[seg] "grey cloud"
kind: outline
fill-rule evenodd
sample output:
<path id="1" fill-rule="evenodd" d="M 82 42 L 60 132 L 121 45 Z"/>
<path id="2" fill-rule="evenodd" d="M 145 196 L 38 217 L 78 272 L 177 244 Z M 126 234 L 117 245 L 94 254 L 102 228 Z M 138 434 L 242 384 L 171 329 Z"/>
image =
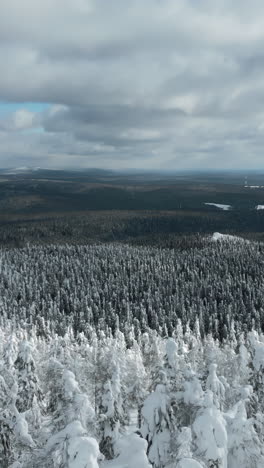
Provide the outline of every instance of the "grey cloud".
<path id="1" fill-rule="evenodd" d="M 39 0 L 3 0 L 0 5 L 0 100 L 15 102 L 45 102 L 50 104 L 50 109 L 35 114 L 32 119 L 26 114 L 0 116 L 0 164 L 6 166 L 6 160 L 33 158 L 39 167 L 41 157 L 52 167 L 96 165 L 103 167 L 162 167 L 166 164 L 173 169 L 199 167 L 211 168 L 254 165 L 262 165 L 261 154 L 264 135 L 264 57 L 262 52 L 264 35 L 264 3 L 258 0 L 234 2 L 211 0 L 174 2 L 176 0 L 136 0 L 129 2 L 122 0 Z"/>

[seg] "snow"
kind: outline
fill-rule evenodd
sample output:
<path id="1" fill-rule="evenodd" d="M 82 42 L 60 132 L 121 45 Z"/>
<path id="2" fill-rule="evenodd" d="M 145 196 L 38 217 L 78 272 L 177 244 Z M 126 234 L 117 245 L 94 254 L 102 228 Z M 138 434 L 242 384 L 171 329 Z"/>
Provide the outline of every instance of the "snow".
<path id="1" fill-rule="evenodd" d="M 152 392 L 146 399 L 142 411 L 143 424 L 141 428 L 141 432 L 143 437 L 148 439 L 149 445 L 149 459 L 155 467 L 166 463 L 168 455 L 170 441 L 169 418 L 168 412 L 169 402 L 169 398 L 166 391 L 166 386 L 162 384 L 158 384 L 156 387 L 155 392 Z"/>
<path id="2" fill-rule="evenodd" d="M 138 430 L 139 430 L 138 425 L 138 410 L 133 408 L 129 412 L 129 424 L 130 425 L 126 426 L 126 432 L 128 435 L 134 433 Z"/>
<path id="3" fill-rule="evenodd" d="M 262 445 L 254 426 L 254 420 L 250 418 L 248 419 L 244 401 L 240 401 L 235 407 L 236 411 L 234 417 L 229 421 L 228 432 L 228 468 L 246 468 L 251 467 L 260 468 L 264 466 L 264 458 L 262 453 Z"/>
<path id="4" fill-rule="evenodd" d="M 230 205 L 224 204 L 208 203 L 204 203 L 204 204 L 209 206 L 213 206 L 215 207 L 223 210 L 226 211 L 230 210 L 232 206 Z"/>
<path id="5" fill-rule="evenodd" d="M 20 413 L 19 414 L 17 410 L 15 412 L 14 410 L 15 416 L 15 423 L 13 429 L 14 434 L 15 434 L 18 439 L 22 444 L 30 447 L 34 447 L 36 445 L 35 444 L 31 436 L 28 432 L 28 424 L 25 418 L 24 414 Z"/>
<path id="6" fill-rule="evenodd" d="M 177 464 L 175 468 L 202 468 L 202 465 L 198 462 L 197 461 L 190 458 L 183 458 L 185 459 L 181 459 Z"/>
<path id="7" fill-rule="evenodd" d="M 68 448 L 69 462 L 69 468 L 98 468 L 97 460 L 99 456 L 99 449 L 98 444 L 96 440 L 90 437 L 73 437 L 69 442 Z"/>
<path id="8" fill-rule="evenodd" d="M 264 366 L 264 343 L 260 342 L 257 338 L 255 333 L 251 332 L 250 334 L 249 332 L 249 340 L 253 349 L 254 354 L 253 359 L 253 364 L 254 368 L 258 371 L 262 368 L 263 370 Z"/>
<path id="9" fill-rule="evenodd" d="M 174 339 L 169 337 L 166 343 L 166 355 L 168 359 L 168 363 L 171 368 L 174 368 L 176 365 L 177 360 L 178 356 L 178 346 Z"/>
<path id="10" fill-rule="evenodd" d="M 46 450 L 48 451 L 52 450 L 55 446 L 63 441 L 63 440 L 78 436 L 82 437 L 85 433 L 84 429 L 79 421 L 74 421 L 66 426 L 65 428 L 51 437 L 48 441 L 46 446 Z"/>
<path id="11" fill-rule="evenodd" d="M 102 463 L 101 468 L 152 468 L 148 461 L 146 453 L 147 449 L 147 442 L 136 434 L 131 434 L 120 438 L 115 445 L 115 451 L 119 454 L 116 459 L 110 461 L 106 461 Z"/>
<path id="12" fill-rule="evenodd" d="M 193 424 L 193 430 L 196 437 L 195 441 L 199 452 L 201 454 L 208 460 L 214 461 L 222 468 L 227 468 L 227 440 L 226 423 L 220 411 L 213 405 L 213 392 L 207 391 L 203 404 L 205 406 L 198 413 L 197 417 Z"/>
<path id="13" fill-rule="evenodd" d="M 80 392 L 78 384 L 75 378 L 75 375 L 70 371 L 66 370 L 65 369 L 62 377 L 64 385 L 64 392 L 66 399 L 72 399 L 75 393 L 79 393 Z"/>
<path id="14" fill-rule="evenodd" d="M 215 232 L 212 236 L 212 240 L 215 241 L 221 240 L 222 241 L 244 241 L 244 239 L 240 238 L 240 237 L 227 234 L 222 234 L 218 232 Z"/>
<path id="15" fill-rule="evenodd" d="M 254 208 L 257 210 L 263 210 L 264 209 L 264 205 L 258 205 Z"/>
<path id="16" fill-rule="evenodd" d="M 67 446 L 68 468 L 98 468 L 97 460 L 100 454 L 97 441 L 93 438 L 87 436 L 85 431 L 79 421 L 74 421 L 66 426 L 64 429 L 50 438 L 46 446 L 46 451 L 49 452 L 55 450 L 67 440 L 68 442 Z"/>
<path id="17" fill-rule="evenodd" d="M 188 370 L 187 372 L 186 370 L 186 376 L 189 380 L 190 381 L 186 380 L 184 383 L 183 399 L 185 404 L 194 405 L 199 405 L 200 402 L 203 397 L 204 392 L 203 391 L 200 383 L 199 380 L 195 374 L 192 370 Z"/>
<path id="18" fill-rule="evenodd" d="M 217 365 L 213 363 L 209 367 L 209 374 L 206 381 L 206 389 L 212 391 L 212 392 L 214 396 L 214 404 L 215 404 L 217 408 L 219 408 L 222 401 L 224 401 L 225 395 L 225 388 L 223 384 L 218 377 L 216 373 Z"/>

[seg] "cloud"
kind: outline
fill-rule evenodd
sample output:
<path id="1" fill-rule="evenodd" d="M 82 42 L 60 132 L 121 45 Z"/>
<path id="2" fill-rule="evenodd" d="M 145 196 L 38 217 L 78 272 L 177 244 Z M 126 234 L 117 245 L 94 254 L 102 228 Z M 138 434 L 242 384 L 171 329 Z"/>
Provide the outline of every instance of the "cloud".
<path id="1" fill-rule="evenodd" d="M 264 58 L 263 51 L 264 29 L 264 4 L 259 0 L 222 1 L 212 0 L 143 0 L 107 0 L 2 0 L 0 4 L 0 100 L 19 105 L 16 111 L 5 112 L 0 118 L 0 165 L 25 164 L 41 165 L 40 158 L 44 159 L 43 165 L 53 167 L 68 167 L 81 166 L 159 168 L 230 168 L 263 167 L 262 156 L 264 116 Z M 47 103 L 50 107 L 32 113 L 26 102 Z"/>
<path id="2" fill-rule="evenodd" d="M 34 115 L 33 113 L 25 109 L 18 109 L 14 114 L 14 125 L 15 129 L 19 130 L 23 130 L 27 129 L 32 128 L 33 125 Z"/>

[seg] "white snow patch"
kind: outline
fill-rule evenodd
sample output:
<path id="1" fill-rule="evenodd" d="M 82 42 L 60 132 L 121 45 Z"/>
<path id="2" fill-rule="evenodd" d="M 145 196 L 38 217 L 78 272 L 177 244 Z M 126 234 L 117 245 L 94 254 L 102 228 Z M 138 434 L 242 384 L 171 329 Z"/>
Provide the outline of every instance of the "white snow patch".
<path id="1" fill-rule="evenodd" d="M 231 209 L 231 205 L 224 204 L 208 203 L 204 203 L 205 205 L 214 206 L 225 211 L 227 211 Z"/>
<path id="2" fill-rule="evenodd" d="M 215 241 L 221 240 L 222 241 L 244 241 L 244 239 L 237 236 L 235 236 L 227 234 L 222 234 L 218 232 L 215 232 L 212 236 L 212 240 Z"/>
<path id="3" fill-rule="evenodd" d="M 263 210 L 264 209 L 264 205 L 258 205 L 254 208 L 257 210 Z"/>
<path id="4" fill-rule="evenodd" d="M 179 461 L 176 466 L 178 468 L 202 468 L 202 465 L 198 462 L 197 461 L 190 458 L 184 458 Z"/>

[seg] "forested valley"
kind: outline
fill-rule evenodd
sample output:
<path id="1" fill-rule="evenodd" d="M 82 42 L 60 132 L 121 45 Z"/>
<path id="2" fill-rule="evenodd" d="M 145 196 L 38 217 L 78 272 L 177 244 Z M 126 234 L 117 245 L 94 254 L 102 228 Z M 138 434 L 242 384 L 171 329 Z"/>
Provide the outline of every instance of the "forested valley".
<path id="1" fill-rule="evenodd" d="M 148 468 L 225 468 L 259 468 L 264 466 L 264 418 L 263 414 L 264 328 L 264 247 L 262 243 L 215 234 L 190 247 L 175 248 L 137 247 L 123 244 L 63 245 L 26 246 L 22 248 L 1 249 L 0 261 L 0 466 L 4 468 Z"/>

